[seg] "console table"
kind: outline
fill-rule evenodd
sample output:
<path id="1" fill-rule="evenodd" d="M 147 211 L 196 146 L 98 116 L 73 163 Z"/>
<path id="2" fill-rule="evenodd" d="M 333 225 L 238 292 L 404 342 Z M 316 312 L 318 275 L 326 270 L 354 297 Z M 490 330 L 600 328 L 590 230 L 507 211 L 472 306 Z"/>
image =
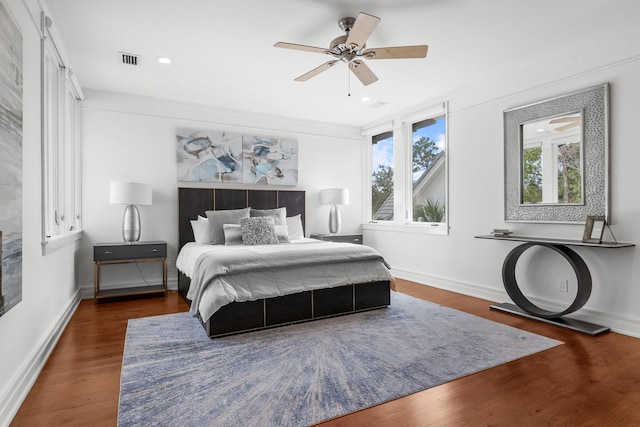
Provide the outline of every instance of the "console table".
<path id="1" fill-rule="evenodd" d="M 503 264 L 502 273 L 503 283 L 506 291 L 515 304 L 507 303 L 495 304 L 490 308 L 510 313 L 562 327 L 590 335 L 595 335 L 609 331 L 608 327 L 598 325 L 582 321 L 561 317 L 582 308 L 590 297 L 592 286 L 591 274 L 584 260 L 568 246 L 578 246 L 615 249 L 636 246 L 631 243 L 616 243 L 612 242 L 596 243 L 586 243 L 579 240 L 571 240 L 518 236 L 509 236 L 479 235 L 474 238 L 511 241 L 524 243 L 510 251 Z M 526 298 L 518 286 L 515 272 L 518 259 L 526 250 L 535 246 L 541 246 L 549 248 L 564 257 L 572 267 L 577 277 L 577 291 L 575 299 L 565 310 L 558 312 L 548 311 L 537 306 Z"/>

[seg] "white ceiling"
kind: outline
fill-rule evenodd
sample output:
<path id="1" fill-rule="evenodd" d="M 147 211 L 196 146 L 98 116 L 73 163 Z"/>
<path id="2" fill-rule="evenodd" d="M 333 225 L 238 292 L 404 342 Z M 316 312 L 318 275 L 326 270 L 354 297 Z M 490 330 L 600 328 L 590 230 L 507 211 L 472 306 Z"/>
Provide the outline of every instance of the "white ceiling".
<path id="1" fill-rule="evenodd" d="M 269 0 L 47 0 L 55 29 L 61 37 L 72 67 L 83 89 L 97 89 L 326 122 L 362 126 L 414 106 L 487 79 L 547 63 L 586 55 L 621 38 L 623 34 L 637 30 L 640 17 L 637 0 L 490 0 Z M 366 62 L 380 80 L 365 88 L 341 63 L 307 82 L 295 82 L 294 78 L 329 60 L 325 55 L 272 47 L 278 40 L 327 48 L 332 39 L 343 34 L 336 23 L 340 18 L 357 15 L 360 11 L 381 17 L 381 21 L 367 43 L 367 47 L 429 44 L 427 59 L 371 60 Z M 134 67 L 120 63 L 119 51 L 141 55 L 141 65 Z M 174 62 L 168 66 L 157 63 L 158 56 L 169 56 Z M 364 96 L 372 98 L 367 104 L 359 99 Z"/>

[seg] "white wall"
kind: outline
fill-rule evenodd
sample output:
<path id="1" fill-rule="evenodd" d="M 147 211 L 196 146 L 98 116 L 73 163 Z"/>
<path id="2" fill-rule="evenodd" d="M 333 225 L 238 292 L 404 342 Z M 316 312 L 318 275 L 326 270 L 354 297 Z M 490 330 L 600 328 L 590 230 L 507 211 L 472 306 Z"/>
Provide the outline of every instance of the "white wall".
<path id="1" fill-rule="evenodd" d="M 486 78 L 476 86 L 452 93 L 447 99 L 430 99 L 425 106 L 449 99 L 449 202 L 450 234 L 446 236 L 375 230 L 365 230 L 364 242 L 378 249 L 392 266 L 394 275 L 427 284 L 496 301 L 510 301 L 502 286 L 501 269 L 506 254 L 518 244 L 514 243 L 474 239 L 474 235 L 487 234 L 494 228 L 509 228 L 522 235 L 582 239 L 583 225 L 504 223 L 503 143 L 503 111 L 610 81 L 610 176 L 612 229 L 618 240 L 640 244 L 640 199 L 637 195 L 637 172 L 640 155 L 637 133 L 638 96 L 640 92 L 640 55 L 637 48 L 640 44 L 640 32 L 637 28 L 634 36 L 614 41 L 603 49 L 595 50 L 587 57 L 567 57 L 566 62 L 549 65 L 538 64 L 533 68 L 511 76 L 496 75 Z M 583 309 L 570 316 L 576 318 L 610 326 L 620 332 L 640 337 L 640 315 L 638 309 L 640 298 L 640 252 L 637 248 L 625 249 L 576 248 L 591 270 L 594 285 L 591 298 Z M 566 262 L 559 256 L 539 251 L 535 256 L 520 260 L 518 273 L 533 299 L 547 305 L 558 299 L 566 307 L 575 294 L 560 294 L 557 288 L 557 279 L 570 279 L 570 291 L 575 292 L 575 276 Z"/>
<path id="2" fill-rule="evenodd" d="M 24 55 L 23 70 L 24 91 L 23 96 L 23 268 L 22 301 L 0 318 L 0 426 L 9 423 L 36 379 L 49 353 L 78 302 L 78 292 L 75 282 L 75 261 L 76 243 L 71 243 L 43 257 L 41 246 L 41 201 L 40 98 L 40 36 L 35 22 L 39 22 L 40 11 L 36 1 L 7 0 L 3 2 L 22 30 Z"/>
<path id="3" fill-rule="evenodd" d="M 108 204 L 110 181 L 133 181 L 151 184 L 153 188 L 153 205 L 140 207 L 142 227 L 141 241 L 163 240 L 168 242 L 170 268 L 169 277 L 171 288 L 177 288 L 177 274 L 175 270 L 178 237 L 177 230 L 177 187 L 190 185 L 177 182 L 176 153 L 176 128 L 217 129 L 297 138 L 299 145 L 299 183 L 296 189 L 305 189 L 307 196 L 306 209 L 307 215 L 306 234 L 328 232 L 329 206 L 319 205 L 319 192 L 322 188 L 345 187 L 353 194 L 350 205 L 341 207 L 344 232 L 360 232 L 361 203 L 358 196 L 362 184 L 361 167 L 362 147 L 359 128 L 291 120 L 286 118 L 260 115 L 106 92 L 85 90 L 85 99 L 82 103 L 83 179 L 83 235 L 79 260 L 79 278 L 83 296 L 92 296 L 93 282 L 92 244 L 100 242 L 121 242 L 121 225 L 124 206 Z M 140 274 L 134 265 L 124 266 L 119 265 L 101 270 L 101 287 L 121 286 L 140 281 Z M 148 270 L 141 265 L 143 277 L 149 280 L 159 280 L 160 272 L 150 264 Z M 239 188 L 243 186 L 230 184 L 218 185 L 196 183 L 189 186 Z M 264 185 L 250 188 L 269 188 Z"/>

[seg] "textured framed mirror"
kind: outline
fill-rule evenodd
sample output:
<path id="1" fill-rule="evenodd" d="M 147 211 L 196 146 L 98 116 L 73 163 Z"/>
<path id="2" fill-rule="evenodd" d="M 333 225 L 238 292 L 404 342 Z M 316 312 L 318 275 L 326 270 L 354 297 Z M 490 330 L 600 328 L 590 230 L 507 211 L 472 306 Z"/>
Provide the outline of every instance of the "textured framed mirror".
<path id="1" fill-rule="evenodd" d="M 585 223 L 587 216 L 600 216 L 609 220 L 608 133 L 608 100 L 609 84 L 601 85 L 542 101 L 504 111 L 505 177 L 505 222 L 538 222 Z"/>

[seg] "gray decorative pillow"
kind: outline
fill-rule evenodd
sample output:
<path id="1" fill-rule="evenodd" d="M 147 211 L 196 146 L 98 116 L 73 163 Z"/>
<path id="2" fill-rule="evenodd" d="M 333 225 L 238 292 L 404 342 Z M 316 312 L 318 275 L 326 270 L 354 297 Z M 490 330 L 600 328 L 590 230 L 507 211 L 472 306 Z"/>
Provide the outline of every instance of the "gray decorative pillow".
<path id="1" fill-rule="evenodd" d="M 252 218 L 245 218 L 241 220 L 240 225 L 242 236 L 243 245 L 262 245 L 279 244 L 278 239 L 275 232 L 275 228 L 273 218 L 269 217 L 256 217 Z"/>
<path id="2" fill-rule="evenodd" d="M 251 209 L 250 214 L 251 217 L 273 217 L 275 226 L 286 225 L 286 207 L 274 209 Z"/>
<path id="3" fill-rule="evenodd" d="M 225 244 L 225 239 L 223 226 L 226 224 L 240 224 L 241 220 L 249 217 L 250 208 L 246 208 L 242 209 L 225 210 L 213 211 L 207 211 L 205 212 L 209 221 L 210 244 Z"/>

